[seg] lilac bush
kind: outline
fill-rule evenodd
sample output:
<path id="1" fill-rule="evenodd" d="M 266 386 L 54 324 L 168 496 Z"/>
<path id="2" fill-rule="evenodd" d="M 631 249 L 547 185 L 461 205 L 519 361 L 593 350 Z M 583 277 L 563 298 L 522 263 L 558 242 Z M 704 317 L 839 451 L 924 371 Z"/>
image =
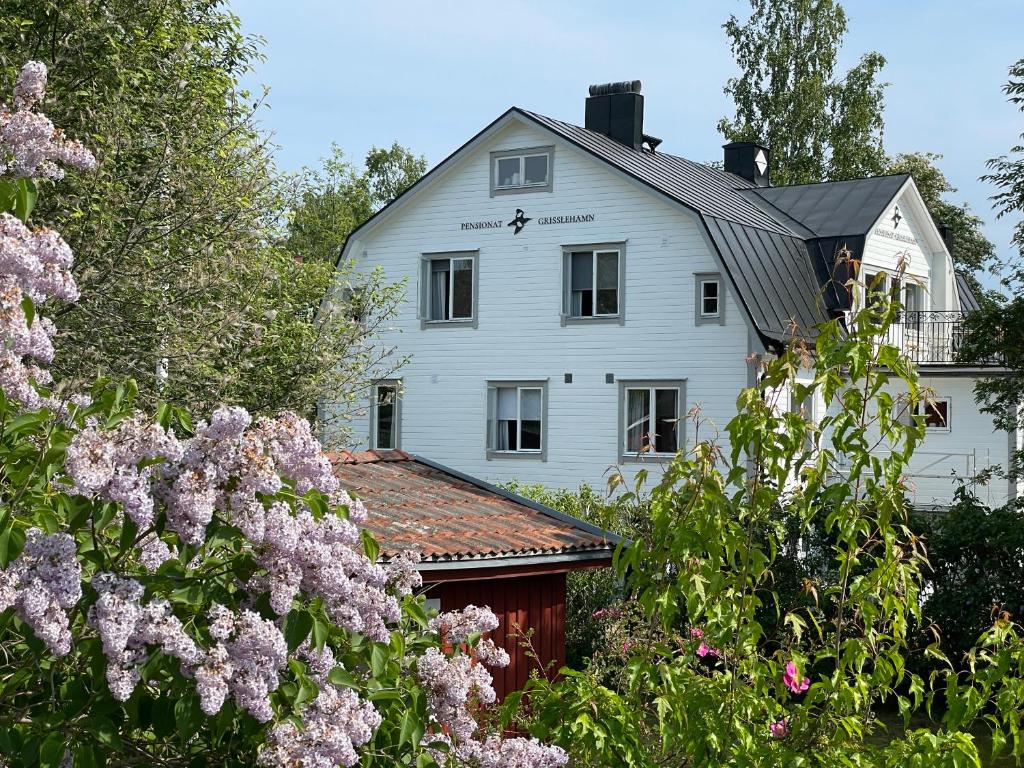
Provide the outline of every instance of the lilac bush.
<path id="1" fill-rule="evenodd" d="M 196 425 L 183 410 L 165 404 L 151 417 L 133 408 L 134 385 L 98 382 L 87 395 L 54 384 L 43 366 L 52 359 L 54 325 L 39 312 L 50 302 L 77 299 L 71 250 L 55 231 L 28 225 L 38 190 L 36 180 L 59 181 L 67 168 L 89 171 L 96 162 L 82 144 L 65 138 L 38 109 L 45 96 L 46 69 L 31 61 L 17 79 L 12 108 L 0 106 L 0 518 L 0 754 L 11 766 L 287 766 L 418 765 L 539 768 L 566 764 L 565 752 L 526 738 L 505 738 L 480 726 L 475 714 L 496 699 L 487 666 L 508 664 L 508 654 L 480 635 L 498 626 L 493 612 L 475 607 L 429 619 L 414 591 L 420 585 L 415 552 L 380 561 L 376 543 L 361 526 L 369 511 L 340 486 L 307 421 L 291 413 L 254 419 L 241 408 L 223 407 Z"/>

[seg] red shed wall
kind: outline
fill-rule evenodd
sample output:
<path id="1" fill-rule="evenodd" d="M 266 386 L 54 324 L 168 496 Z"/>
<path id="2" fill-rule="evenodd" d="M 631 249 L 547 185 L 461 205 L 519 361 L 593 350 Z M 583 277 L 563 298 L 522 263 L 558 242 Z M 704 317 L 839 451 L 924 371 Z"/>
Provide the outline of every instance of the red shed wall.
<path id="1" fill-rule="evenodd" d="M 543 664 L 554 661 L 552 671 L 556 672 L 565 662 L 565 612 L 566 578 L 564 572 L 541 575 L 444 582 L 431 585 L 426 591 L 427 597 L 440 599 L 442 612 L 459 609 L 468 605 L 489 606 L 499 619 L 499 625 L 490 635 L 496 644 L 506 649 L 512 661 L 504 670 L 490 668 L 499 700 L 506 694 L 524 687 L 531 670 L 538 669 L 538 660 L 528 656 L 529 651 L 520 647 L 516 637 L 509 637 L 517 624 L 523 632 L 532 628 L 534 632 L 531 639 L 535 653 Z"/>

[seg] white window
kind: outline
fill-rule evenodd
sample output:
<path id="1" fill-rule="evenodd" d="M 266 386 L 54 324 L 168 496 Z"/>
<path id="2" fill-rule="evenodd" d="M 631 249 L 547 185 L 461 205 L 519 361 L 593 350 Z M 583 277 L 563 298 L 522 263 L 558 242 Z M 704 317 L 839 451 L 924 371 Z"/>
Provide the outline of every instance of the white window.
<path id="1" fill-rule="evenodd" d="M 702 318 L 718 318 L 720 311 L 720 281 L 716 279 L 707 279 L 701 281 L 701 306 L 700 310 Z"/>
<path id="2" fill-rule="evenodd" d="M 720 273 L 695 273 L 695 321 L 696 325 L 711 324 L 725 324 L 723 285 Z"/>
<path id="3" fill-rule="evenodd" d="M 390 450 L 399 449 L 400 405 L 399 397 L 400 389 L 398 382 L 382 382 L 374 385 L 372 394 L 370 447 L 375 449 Z"/>
<path id="4" fill-rule="evenodd" d="M 619 316 L 619 250 L 608 251 L 573 251 L 570 257 L 570 287 L 569 318 L 612 317 Z"/>
<path id="5" fill-rule="evenodd" d="M 623 457 L 638 457 L 646 455 L 671 455 L 676 453 L 682 442 L 680 438 L 682 432 L 680 414 L 683 388 L 681 382 L 622 382 L 621 405 L 622 415 Z"/>
<path id="6" fill-rule="evenodd" d="M 424 256 L 422 277 L 422 316 L 425 324 L 453 323 L 458 324 L 473 324 L 476 320 L 476 295 L 477 291 L 476 256 L 475 251 L 455 254 L 441 254 Z"/>
<path id="7" fill-rule="evenodd" d="M 554 148 L 548 147 L 530 149 L 505 151 L 491 153 L 491 194 L 498 194 L 525 191 L 551 191 L 551 167 Z"/>
<path id="8" fill-rule="evenodd" d="M 545 387 L 544 382 L 491 382 L 488 386 L 488 456 L 519 455 L 543 457 L 544 449 L 544 423 L 546 406 Z"/>
<path id="9" fill-rule="evenodd" d="M 925 415 L 925 427 L 927 431 L 944 432 L 950 432 L 951 402 L 949 398 L 930 398 L 922 402 L 917 403 L 915 407 L 915 415 Z"/>
<path id="10" fill-rule="evenodd" d="M 563 277 L 562 324 L 605 322 L 624 323 L 625 255 L 625 246 L 622 242 L 609 244 L 570 246 L 563 247 Z"/>

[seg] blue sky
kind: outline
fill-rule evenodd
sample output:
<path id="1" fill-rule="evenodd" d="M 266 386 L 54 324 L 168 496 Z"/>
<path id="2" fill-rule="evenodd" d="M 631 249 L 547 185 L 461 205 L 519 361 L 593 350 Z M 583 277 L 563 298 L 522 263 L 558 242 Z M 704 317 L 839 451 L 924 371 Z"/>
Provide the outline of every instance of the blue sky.
<path id="1" fill-rule="evenodd" d="M 262 115 L 263 125 L 274 134 L 279 168 L 287 171 L 317 163 L 334 141 L 358 162 L 372 145 L 389 145 L 394 139 L 426 157 L 432 166 L 513 104 L 580 124 L 589 83 L 641 78 L 645 97 L 645 130 L 664 139 L 662 150 L 702 161 L 720 159 L 722 141 L 714 125 L 732 111 L 721 87 L 736 72 L 721 25 L 731 13 L 743 17 L 749 7 L 746 0 L 611 2 L 507 0 L 503 2 L 433 1 L 351 2 L 347 0 L 231 0 L 246 32 L 266 38 L 266 60 L 245 84 L 251 88 L 270 87 L 269 105 Z M 1000 89 L 1010 64 L 1024 56 L 1020 33 L 1024 19 L 1022 0 L 845 0 L 850 25 L 839 67 L 848 68 L 865 50 L 879 50 L 888 60 L 882 78 L 887 81 L 885 146 L 888 152 L 933 151 L 945 156 L 940 165 L 958 190 L 953 200 L 967 203 L 986 220 L 986 231 L 1002 255 L 1010 253 L 1011 220 L 995 221 L 988 198 L 993 189 L 977 180 L 988 158 L 1007 152 L 1024 128 L 1024 117 L 1007 102 Z"/>

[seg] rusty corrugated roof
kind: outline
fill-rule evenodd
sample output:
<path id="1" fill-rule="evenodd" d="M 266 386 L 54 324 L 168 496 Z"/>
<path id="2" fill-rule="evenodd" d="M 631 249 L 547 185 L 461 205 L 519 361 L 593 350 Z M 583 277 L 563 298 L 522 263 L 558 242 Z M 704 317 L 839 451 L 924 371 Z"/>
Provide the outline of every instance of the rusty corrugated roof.
<path id="1" fill-rule="evenodd" d="M 406 549 L 417 549 L 426 562 L 457 562 L 510 557 L 610 552 L 620 539 L 591 525 L 438 464 L 400 451 L 367 451 L 358 453 L 340 452 L 330 455 L 335 471 L 343 486 L 363 500 L 370 513 L 365 526 L 376 536 L 385 557 Z"/>

